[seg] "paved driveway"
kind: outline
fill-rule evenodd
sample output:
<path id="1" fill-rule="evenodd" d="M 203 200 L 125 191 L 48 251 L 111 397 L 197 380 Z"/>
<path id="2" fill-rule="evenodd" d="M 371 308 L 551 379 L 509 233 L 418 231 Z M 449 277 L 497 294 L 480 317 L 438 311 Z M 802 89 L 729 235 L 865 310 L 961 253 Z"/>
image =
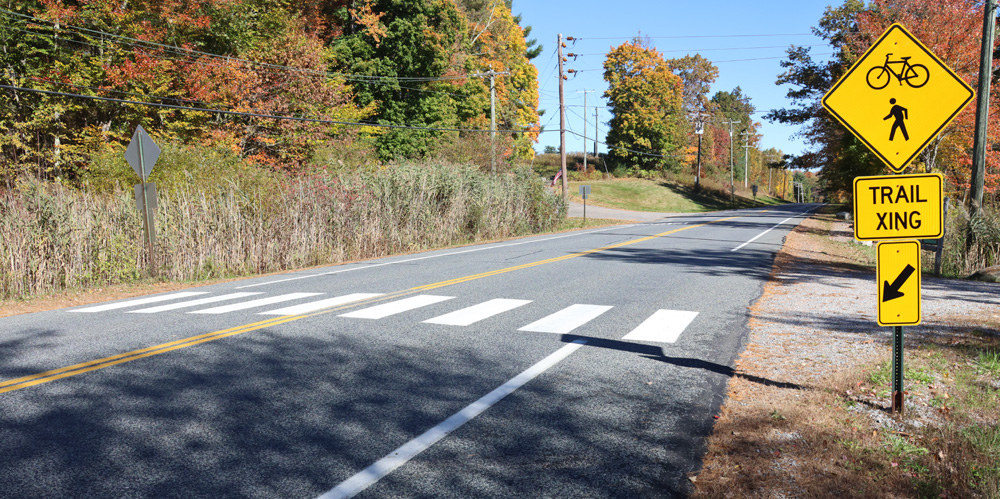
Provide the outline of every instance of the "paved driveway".
<path id="1" fill-rule="evenodd" d="M 621 220 L 631 220 L 643 222 L 647 222 L 656 221 L 668 217 L 680 216 L 685 214 L 673 213 L 649 212 L 642 212 L 601 207 L 588 204 L 586 208 L 586 214 L 588 218 L 616 219 Z M 584 217 L 584 205 L 580 203 L 569 202 L 569 217 Z"/>

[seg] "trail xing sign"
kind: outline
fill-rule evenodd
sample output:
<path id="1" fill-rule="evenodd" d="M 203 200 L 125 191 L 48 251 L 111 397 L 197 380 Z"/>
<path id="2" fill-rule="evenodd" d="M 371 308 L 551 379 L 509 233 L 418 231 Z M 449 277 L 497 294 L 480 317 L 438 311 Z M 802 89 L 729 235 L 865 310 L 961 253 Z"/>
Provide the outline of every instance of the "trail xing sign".
<path id="1" fill-rule="evenodd" d="M 974 91 L 946 65 L 900 24 L 893 24 L 860 58 L 823 98 L 822 105 L 895 172 L 901 172 L 927 145 L 971 101 Z"/>
<path id="2" fill-rule="evenodd" d="M 920 245 L 918 241 L 890 241 L 877 244 L 877 264 L 878 308 L 877 321 L 880 326 L 920 325 L 921 320 L 920 302 L 921 298 Z"/>
<path id="3" fill-rule="evenodd" d="M 923 239 L 935 239 L 943 236 L 943 203 L 942 178 L 941 174 L 917 174 L 915 175 L 899 175 L 856 177 L 854 181 L 854 220 L 855 238 L 859 240 L 879 240 L 904 238 Z"/>

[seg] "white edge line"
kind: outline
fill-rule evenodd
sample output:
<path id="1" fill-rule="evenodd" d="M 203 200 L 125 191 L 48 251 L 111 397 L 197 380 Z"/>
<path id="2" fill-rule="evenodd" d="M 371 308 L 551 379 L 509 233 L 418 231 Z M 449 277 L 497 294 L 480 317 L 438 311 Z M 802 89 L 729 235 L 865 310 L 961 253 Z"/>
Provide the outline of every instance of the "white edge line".
<path id="1" fill-rule="evenodd" d="M 321 495 L 318 499 L 345 499 L 350 498 L 361 492 L 414 457 L 442 439 L 453 431 L 491 407 L 505 397 L 567 357 L 585 344 L 586 340 L 581 339 L 564 346 L 478 400 L 470 404 L 441 423 L 391 452 L 386 456 L 343 482 L 333 489 Z"/>
<path id="2" fill-rule="evenodd" d="M 751 239 L 745 242 L 730 251 L 737 251 L 741 249 L 764 235 L 774 229 L 788 221 L 799 216 L 802 216 L 807 214 L 815 208 L 815 207 L 798 214 L 794 215 L 786 219 L 772 227 L 759 234 Z"/>
<path id="3" fill-rule="evenodd" d="M 383 266 L 413 262 L 428 259 L 451 256 L 492 249 L 497 249 L 514 246 L 548 241 L 570 237 L 607 231 L 610 230 L 631 227 L 637 224 L 631 224 L 629 225 L 617 226 L 585 232 L 582 232 L 542 239 L 538 239 L 494 246 L 481 247 L 444 254 L 426 256 L 402 260 L 369 265 L 310 275 L 300 276 L 237 287 L 232 289 L 241 289 L 267 285 L 290 281 L 336 274 L 341 273 L 374 268 Z"/>

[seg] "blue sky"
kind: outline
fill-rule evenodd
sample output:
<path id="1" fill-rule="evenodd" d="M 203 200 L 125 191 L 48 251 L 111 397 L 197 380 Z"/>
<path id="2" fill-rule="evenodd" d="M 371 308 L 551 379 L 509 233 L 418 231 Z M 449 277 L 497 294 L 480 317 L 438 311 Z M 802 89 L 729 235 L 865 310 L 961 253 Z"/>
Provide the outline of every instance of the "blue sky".
<path id="1" fill-rule="evenodd" d="M 594 134 L 594 105 L 606 105 L 601 95 L 606 88 L 602 67 L 604 56 L 611 48 L 637 35 L 653 37 L 652 43 L 667 59 L 698 53 L 719 67 L 719 75 L 710 94 L 740 86 L 758 110 L 755 121 L 761 122 L 762 148 L 774 147 L 791 154 L 799 154 L 808 147 L 801 138 L 793 137 L 798 128 L 772 124 L 762 118 L 769 109 L 787 107 L 787 87 L 774 84 L 787 47 L 793 44 L 811 46 L 815 57 L 833 52 L 823 40 L 810 34 L 830 2 L 809 0 L 753 1 L 717 1 L 713 2 L 662 0 L 576 1 L 514 0 L 512 12 L 522 15 L 522 25 L 533 26 L 529 38 L 536 38 L 545 50 L 533 61 L 538 68 L 541 94 L 540 107 L 546 111 L 541 120 L 546 129 L 555 131 L 542 134 L 536 147 L 539 152 L 547 145 L 559 146 L 558 86 L 555 53 L 557 34 L 580 38 L 575 44 L 568 42 L 566 52 L 586 54 L 568 62 L 565 67 L 583 71 L 566 81 L 567 128 L 583 134 L 583 90 L 597 90 L 587 95 L 587 134 L 591 141 Z M 579 151 L 583 148 L 582 138 L 567 133 L 567 150 Z M 601 109 L 599 139 L 603 142 L 608 115 Z M 736 36 L 732 35 L 769 35 L 765 36 Z"/>

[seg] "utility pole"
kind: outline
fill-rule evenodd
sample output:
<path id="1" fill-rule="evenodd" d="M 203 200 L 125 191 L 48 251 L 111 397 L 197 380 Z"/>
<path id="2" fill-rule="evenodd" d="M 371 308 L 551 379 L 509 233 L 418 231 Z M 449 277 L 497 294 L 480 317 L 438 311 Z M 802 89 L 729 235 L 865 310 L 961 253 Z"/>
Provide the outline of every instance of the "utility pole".
<path id="1" fill-rule="evenodd" d="M 598 115 L 599 107 L 595 107 L 595 129 L 594 144 L 594 148 L 595 164 L 598 159 L 598 127 L 599 122 Z"/>
<path id="2" fill-rule="evenodd" d="M 735 121 L 730 119 L 721 123 L 729 125 L 729 130 L 730 160 L 731 186 L 731 203 L 734 208 L 735 206 L 735 198 L 734 175 L 733 152 L 733 125 L 742 123 L 739 121 Z"/>
<path id="3" fill-rule="evenodd" d="M 490 71 L 483 73 L 478 73 L 471 76 L 478 77 L 489 77 L 490 81 L 490 103 L 491 107 L 490 111 L 491 123 L 490 129 L 491 131 L 491 172 L 496 173 L 496 125 L 495 102 L 495 77 L 499 75 L 510 75 L 509 71 L 498 72 L 494 71 L 491 66 Z"/>
<path id="4" fill-rule="evenodd" d="M 749 134 L 748 130 L 746 130 L 740 134 L 744 137 L 744 144 L 743 146 L 745 154 L 744 183 L 745 190 L 748 186 L 748 161 L 749 141 Z"/>
<path id="5" fill-rule="evenodd" d="M 584 107 L 583 114 L 584 118 L 583 141 L 584 144 L 583 149 L 583 172 L 586 173 L 587 169 L 587 118 L 586 120 L 587 112 L 587 94 L 595 92 L 595 90 L 580 90 L 575 93 L 584 93 Z M 595 141 L 596 139 L 596 130 L 595 132 Z"/>
<path id="6" fill-rule="evenodd" d="M 693 113 L 694 125 L 694 130 L 698 137 L 697 170 L 695 180 L 695 185 L 694 189 L 696 193 L 700 191 L 701 161 L 701 156 L 702 141 L 704 129 L 704 122 L 703 118 L 711 115 L 704 113 L 697 112 Z"/>
<path id="7" fill-rule="evenodd" d="M 984 17 L 977 101 L 977 112 L 976 116 L 970 192 L 970 217 L 975 217 L 981 213 L 984 186 L 986 146 L 987 142 L 987 124 L 989 107 L 990 80 L 992 73 L 991 62 L 993 51 L 994 34 L 997 0 L 985 0 L 984 5 Z"/>
<path id="8" fill-rule="evenodd" d="M 560 113 L 560 145 L 561 165 L 562 187 L 562 195 L 564 202 L 568 202 L 568 186 L 566 162 L 566 146 L 565 142 L 566 120 L 566 115 L 564 95 L 564 82 L 567 78 L 563 73 L 563 65 L 566 60 L 563 56 L 563 49 L 565 46 L 561 32 L 557 37 L 559 91 Z"/>

